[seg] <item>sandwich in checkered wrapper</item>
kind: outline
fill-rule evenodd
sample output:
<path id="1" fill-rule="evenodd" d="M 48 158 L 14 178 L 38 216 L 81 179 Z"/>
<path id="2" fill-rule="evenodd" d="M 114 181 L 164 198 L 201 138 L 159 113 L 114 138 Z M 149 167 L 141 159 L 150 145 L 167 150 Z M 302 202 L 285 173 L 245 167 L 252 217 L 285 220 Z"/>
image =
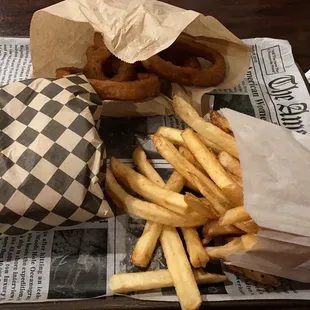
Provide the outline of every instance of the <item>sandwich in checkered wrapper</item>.
<path id="1" fill-rule="evenodd" d="M 102 107 L 102 103 L 84 76 L 81 75 L 58 79 L 48 79 L 42 78 L 14 83 L 0 88 L 0 233 L 7 235 L 21 234 L 30 231 L 43 231 L 59 226 L 68 226 L 87 221 L 93 221 L 103 217 L 110 217 L 112 213 L 105 199 L 100 184 L 100 170 L 104 162 L 104 154 L 103 143 L 99 136 L 96 128 L 99 124 Z"/>

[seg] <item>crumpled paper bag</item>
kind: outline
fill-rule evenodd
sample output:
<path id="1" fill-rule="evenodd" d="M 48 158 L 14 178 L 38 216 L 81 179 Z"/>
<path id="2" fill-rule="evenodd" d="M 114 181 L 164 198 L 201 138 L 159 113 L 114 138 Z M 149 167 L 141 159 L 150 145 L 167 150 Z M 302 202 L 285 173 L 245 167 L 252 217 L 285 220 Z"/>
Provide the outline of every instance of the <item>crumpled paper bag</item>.
<path id="1" fill-rule="evenodd" d="M 31 53 L 33 66 L 33 73 L 35 77 L 55 77 L 55 68 L 67 66 L 84 67 L 86 60 L 85 50 L 92 44 L 94 31 L 98 31 L 104 34 L 105 43 L 111 52 L 119 58 L 130 63 L 140 60 L 144 60 L 170 46 L 182 31 L 196 37 L 198 41 L 216 49 L 222 53 L 227 63 L 227 75 L 225 81 L 216 87 L 221 89 L 234 87 L 243 79 L 248 69 L 250 58 L 250 48 L 225 28 L 221 23 L 211 16 L 205 16 L 190 10 L 185 10 L 159 1 L 149 0 L 119 0 L 115 1 L 105 0 L 67 0 L 35 12 L 31 21 L 30 34 Z M 133 116 L 137 115 L 174 114 L 169 97 L 161 95 L 154 99 L 141 102 L 134 102 L 104 101 L 103 115 L 110 116 Z M 200 88 L 186 87 L 189 96 L 199 103 L 203 94 L 215 88 Z"/>
<path id="2" fill-rule="evenodd" d="M 15 235 L 25 233 L 29 231 L 42 231 L 51 229 L 58 226 L 69 226 L 88 221 L 93 221 L 114 215 L 111 210 L 104 196 L 100 183 L 100 171 L 105 159 L 103 144 L 96 127 L 100 122 L 102 102 L 83 75 L 75 75 L 59 79 L 49 79 L 41 78 L 19 82 L 0 87 L 0 234 L 9 235 Z"/>
<path id="3" fill-rule="evenodd" d="M 223 113 L 228 120 L 233 130 L 238 148 L 242 174 L 244 193 L 244 206 L 253 219 L 260 227 L 258 234 L 257 242 L 250 251 L 235 254 L 228 257 L 229 261 L 234 265 L 302 282 L 310 282 L 310 179 L 309 175 L 310 167 L 310 137 L 301 134 L 259 119 L 248 116 L 229 109 L 221 109 Z"/>

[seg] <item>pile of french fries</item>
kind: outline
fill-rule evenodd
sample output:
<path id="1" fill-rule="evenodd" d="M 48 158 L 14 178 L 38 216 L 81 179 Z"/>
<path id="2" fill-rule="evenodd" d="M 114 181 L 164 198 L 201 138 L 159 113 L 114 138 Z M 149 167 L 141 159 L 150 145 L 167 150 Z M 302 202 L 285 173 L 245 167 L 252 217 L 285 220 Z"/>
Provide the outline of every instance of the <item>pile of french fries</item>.
<path id="1" fill-rule="evenodd" d="M 124 293 L 174 286 L 182 309 L 198 309 L 202 301 L 197 284 L 223 282 L 227 277 L 223 275 L 206 273 L 203 269 L 210 260 L 226 260 L 229 255 L 239 252 L 250 250 L 256 242 L 257 226 L 243 206 L 242 176 L 236 143 L 231 129 L 225 117 L 215 111 L 210 112 L 210 122 L 206 122 L 182 96 L 174 96 L 173 103 L 175 113 L 190 127 L 184 130 L 162 127 L 152 136 L 152 140 L 160 155 L 175 168 L 166 184 L 150 163 L 140 146 L 133 152 L 133 160 L 138 172 L 130 168 L 115 158 L 111 158 L 110 167 L 107 171 L 106 184 L 106 191 L 116 205 L 130 214 L 147 220 L 143 233 L 135 245 L 131 258 L 132 262 L 139 267 L 146 267 L 151 260 L 155 248 L 159 240 L 169 269 L 165 270 L 118 274 L 111 277 L 110 288 L 114 293 Z M 279 285 L 279 281 L 272 276 L 234 266 L 228 266 L 229 270 L 261 283 L 275 286 Z M 225 241 L 221 246 L 208 246 L 210 241 L 218 237 Z M 185 243 L 185 249 L 176 227 L 180 227 Z M 184 194 L 180 193 L 184 187 L 191 191 Z M 138 199 L 134 193 L 144 198 L 145 200 Z M 202 237 L 199 233 L 202 226 Z"/>

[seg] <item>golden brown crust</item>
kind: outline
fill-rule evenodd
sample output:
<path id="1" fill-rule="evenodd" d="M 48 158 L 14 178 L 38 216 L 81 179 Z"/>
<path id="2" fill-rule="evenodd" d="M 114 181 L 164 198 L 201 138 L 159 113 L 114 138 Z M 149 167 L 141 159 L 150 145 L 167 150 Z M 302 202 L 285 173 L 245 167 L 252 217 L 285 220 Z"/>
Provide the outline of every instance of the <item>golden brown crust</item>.
<path id="1" fill-rule="evenodd" d="M 154 97 L 158 95 L 160 91 L 160 83 L 159 79 L 156 75 L 148 73 L 138 73 L 137 78 L 139 79 L 132 81 L 125 81 L 121 82 L 109 80 L 105 80 L 89 79 L 90 83 L 98 94 L 101 99 L 130 100 L 143 100 L 150 97 Z M 65 67 L 56 69 L 56 77 L 61 78 L 65 76 L 73 74 L 82 73 L 83 69 L 72 67 Z"/>
<path id="2" fill-rule="evenodd" d="M 57 68 L 56 71 L 56 78 L 61 78 L 68 75 L 82 73 L 83 71 L 83 69 L 82 68 L 70 67 L 63 67 L 61 68 Z"/>
<path id="3" fill-rule="evenodd" d="M 174 44 L 171 46 L 159 53 L 159 56 L 163 59 L 172 63 L 175 65 L 182 67 L 202 68 L 199 61 L 198 58 L 188 53 L 182 52 L 178 52 L 177 45 L 178 44 Z"/>
<path id="4" fill-rule="evenodd" d="M 90 83 L 96 91 L 101 99 L 129 100 L 143 100 L 150 97 L 154 97 L 158 95 L 160 91 L 160 80 L 156 75 L 148 73 L 138 73 L 138 80 L 132 81 L 128 81 L 120 82 L 109 80 L 102 81 L 94 79 L 89 79 Z"/>
<path id="5" fill-rule="evenodd" d="M 66 75 L 82 73 L 88 78 L 91 84 L 98 94 L 103 100 L 107 99 L 120 100 L 143 100 L 147 98 L 154 97 L 158 95 L 160 91 L 160 78 L 185 85 L 202 86 L 213 86 L 217 85 L 225 79 L 225 62 L 220 53 L 197 42 L 192 37 L 185 35 L 181 35 L 172 46 L 160 53 L 142 62 L 131 64 L 124 62 L 112 55 L 105 45 L 102 34 L 96 32 L 94 35 L 94 44 L 89 47 L 86 52 L 87 62 L 83 69 L 72 67 L 57 68 L 56 75 L 58 78 Z M 201 67 L 198 57 L 208 59 L 213 65 L 207 69 Z M 149 71 L 144 73 L 145 69 Z"/>
<path id="6" fill-rule="evenodd" d="M 86 52 L 87 58 L 87 62 L 85 66 L 83 71 L 86 77 L 92 79 L 105 80 L 110 79 L 114 81 L 130 81 L 136 79 L 135 68 L 133 64 L 126 63 L 118 59 L 113 59 L 114 57 L 110 51 L 106 47 L 103 42 L 102 34 L 95 33 L 94 40 L 96 44 L 89 47 Z"/>
<path id="7" fill-rule="evenodd" d="M 175 65 L 171 62 L 165 60 L 158 55 L 155 55 L 144 61 L 142 63 L 147 70 L 156 74 L 160 77 L 176 83 L 189 86 L 198 86 L 202 87 L 215 86 L 221 83 L 225 79 L 226 69 L 225 61 L 222 55 L 215 50 L 197 42 L 188 36 L 181 35 L 175 42 L 175 47 L 179 53 L 189 53 L 194 56 L 203 58 L 209 60 L 213 65 L 209 68 L 200 68 L 186 67 Z"/>
<path id="8" fill-rule="evenodd" d="M 103 66 L 106 61 L 111 57 L 111 53 L 105 46 L 97 49 L 92 48 L 88 48 L 87 53 L 87 57 L 88 59 L 83 71 L 85 76 L 88 78 L 102 80 L 106 80 L 107 78 L 104 73 L 103 70 Z"/>

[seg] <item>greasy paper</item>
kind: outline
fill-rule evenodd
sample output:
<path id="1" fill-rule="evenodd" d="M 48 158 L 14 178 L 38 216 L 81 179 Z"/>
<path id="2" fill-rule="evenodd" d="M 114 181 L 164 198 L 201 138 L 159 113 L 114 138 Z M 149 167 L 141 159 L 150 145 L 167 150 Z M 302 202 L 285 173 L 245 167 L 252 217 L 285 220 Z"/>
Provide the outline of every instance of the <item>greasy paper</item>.
<path id="1" fill-rule="evenodd" d="M 227 109 L 222 109 L 223 114 L 227 117 L 236 137 L 242 171 L 244 194 L 244 206 L 254 220 L 261 228 L 258 234 L 258 242 L 250 252 L 230 256 L 228 260 L 237 265 L 304 282 L 310 282 L 310 193 L 309 189 L 310 181 L 308 174 L 310 170 L 310 137 L 297 133 L 276 125 Z"/>
<path id="2" fill-rule="evenodd" d="M 54 77 L 56 68 L 66 66 L 84 67 L 86 60 L 85 50 L 92 44 L 94 30 L 104 33 L 105 43 L 112 53 L 124 61 L 133 62 L 146 59 L 171 45 L 182 31 L 196 37 L 198 41 L 216 49 L 223 54 L 227 65 L 227 72 L 226 79 L 217 87 L 222 89 L 234 87 L 244 78 L 249 64 L 250 50 L 247 46 L 224 27 L 221 23 L 211 16 L 204 16 L 196 12 L 175 7 L 158 1 L 148 0 L 135 0 L 131 1 L 123 0 L 116 1 L 100 0 L 67 0 L 36 12 L 33 16 L 30 29 L 31 51 L 33 66 L 33 76 L 38 77 Z M 172 110 L 167 107 L 167 98 L 161 95 L 154 100 L 146 102 L 126 102 L 133 107 L 126 109 L 128 115 L 172 114 Z M 188 88 L 188 93 L 195 101 L 199 102 L 202 95 L 214 88 Z M 104 110 L 105 115 L 119 116 L 119 111 L 124 107 L 124 103 L 115 102 L 114 106 L 110 105 L 108 110 Z"/>

